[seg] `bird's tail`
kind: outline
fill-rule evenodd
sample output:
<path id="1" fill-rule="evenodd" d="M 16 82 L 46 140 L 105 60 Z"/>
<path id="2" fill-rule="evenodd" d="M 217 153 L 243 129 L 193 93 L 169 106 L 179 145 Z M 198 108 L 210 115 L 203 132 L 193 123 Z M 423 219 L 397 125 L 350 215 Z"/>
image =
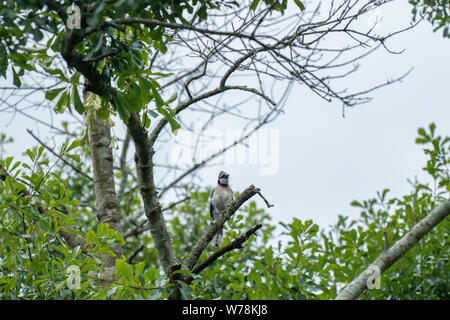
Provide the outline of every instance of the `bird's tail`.
<path id="1" fill-rule="evenodd" d="M 222 243 L 223 239 L 223 228 L 220 228 L 216 234 L 213 238 L 212 240 L 212 244 L 217 247 L 220 247 Z"/>

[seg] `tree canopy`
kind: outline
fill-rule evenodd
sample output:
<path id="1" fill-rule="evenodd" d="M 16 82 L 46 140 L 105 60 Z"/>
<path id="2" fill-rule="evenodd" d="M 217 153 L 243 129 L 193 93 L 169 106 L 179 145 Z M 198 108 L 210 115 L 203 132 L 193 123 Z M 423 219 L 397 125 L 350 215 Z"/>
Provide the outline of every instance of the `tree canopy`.
<path id="1" fill-rule="evenodd" d="M 450 38 L 449 28 L 450 26 L 450 3 L 445 0 L 409 0 L 409 2 L 413 7 L 412 12 L 414 21 L 422 18 L 427 20 L 431 23 L 434 28 L 433 31 L 435 32 L 442 29 L 443 37 L 446 38 Z"/>
<path id="2" fill-rule="evenodd" d="M 29 131 L 38 146 L 25 151 L 26 160 L 18 161 L 2 151 L 15 138 L 2 134 L 0 141 L 0 298 L 9 299 L 332 299 L 376 258 L 437 207 L 448 215 L 449 170 L 449 138 L 437 135 L 435 125 L 420 129 L 416 142 L 424 146 L 428 159 L 425 169 L 433 183 L 411 181 L 412 194 L 390 198 L 387 189 L 379 192 L 375 198 L 351 203 L 362 210 L 360 219 L 352 221 L 341 215 L 332 230 L 322 230 L 311 220 L 280 223 L 285 232 L 279 236 L 267 210 L 256 206 L 253 197 L 261 197 L 269 209 L 271 197 L 253 185 L 238 192 L 221 219 L 211 222 L 207 212 L 210 190 L 182 182 L 189 178 L 193 181 L 198 170 L 272 121 L 280 114 L 293 85 L 302 85 L 324 100 L 338 103 L 343 109 L 369 102 L 375 90 L 402 80 L 408 73 L 359 91 L 343 89 L 340 81 L 359 69 L 358 61 L 380 48 L 392 54 L 387 41 L 399 33 L 413 28 L 415 23 L 383 35 L 373 34 L 373 28 L 361 28 L 357 20 L 385 3 L 374 1 L 332 1 L 324 11 L 320 4 L 310 8 L 303 1 L 271 0 L 242 2 L 213 0 L 163 1 L 144 0 L 136 1 L 66 1 L 62 0 L 16 1 L 2 0 L 0 8 L 0 75 L 13 83 L 3 89 L 1 100 L 6 107 L 52 129 L 65 142 L 56 149 Z M 443 222 L 415 239 L 418 244 L 381 276 L 381 287 L 364 291 L 363 298 L 448 298 L 448 220 L 442 217 Z M 224 117 L 236 118 L 245 130 L 234 142 L 186 168 L 156 161 L 158 150 L 182 127 L 193 130 L 187 119 L 188 111 L 203 116 L 202 132 L 215 121 Z M 54 125 L 28 111 L 29 104 L 75 120 Z M 217 251 L 207 245 L 223 225 L 227 230 L 223 246 Z M 155 170 L 169 170 L 164 181 L 155 181 Z M 117 137 L 112 129 L 119 124 L 126 128 L 125 137 Z M 235 104 L 224 102 L 231 92 L 242 98 Z M 178 199 L 169 204 L 163 196 L 171 190 Z M 134 149 L 133 164 L 126 161 L 131 144 Z"/>
<path id="3" fill-rule="evenodd" d="M 0 184 L 1 194 L 0 296 L 4 299 L 166 299 L 171 291 L 167 276 L 161 272 L 152 238 L 144 233 L 148 227 L 140 226 L 128 229 L 122 237 L 103 224 L 97 225 L 95 214 L 82 203 L 92 196 L 81 176 L 70 175 L 71 169 L 60 163 L 50 163 L 43 146 L 27 151 L 29 162 L 16 162 L 10 157 L 1 162 L 9 176 Z M 359 218 L 352 220 L 342 215 L 331 228 L 321 230 L 312 220 L 281 222 L 282 236 L 279 236 L 268 212 L 251 202 L 233 216 L 226 226 L 224 247 L 252 226 L 262 225 L 256 236 L 251 236 L 239 249 L 229 251 L 203 270 L 196 270 L 188 274 L 194 277 L 190 285 L 180 282 L 182 298 L 190 299 L 334 299 L 347 282 L 365 269 L 377 256 L 396 242 L 431 210 L 448 197 L 450 183 L 449 170 L 450 138 L 438 135 L 433 124 L 427 129 L 421 127 L 416 141 L 428 157 L 424 170 L 430 178 L 429 182 L 411 180 L 411 192 L 400 197 L 389 197 L 389 189 L 380 190 L 372 199 L 352 201 L 351 205 L 361 209 Z M 387 271 L 382 274 L 378 285 L 364 291 L 361 299 L 448 299 L 448 257 L 449 222 L 447 218 Z M 184 256 L 201 236 L 209 219 L 208 204 L 209 191 L 198 187 L 187 188 L 188 199 L 165 210 L 168 227 L 177 256 Z M 116 261 L 116 280 L 100 287 L 100 280 L 89 272 L 100 270 L 99 253 L 113 254 L 108 248 L 108 244 L 126 240 L 125 256 Z M 71 233 L 85 237 L 88 245 L 72 247 L 58 235 L 58 230 L 66 230 L 70 225 L 77 226 Z M 73 265 L 80 267 L 80 289 L 72 290 L 67 287 L 68 280 L 66 271 Z M 31 197 L 22 191 L 30 185 L 46 185 Z M 127 210 L 139 210 L 139 201 L 133 197 Z M 209 246 L 202 254 L 200 260 L 204 260 L 215 251 Z M 75 214 L 69 216 L 57 209 L 63 207 Z M 82 170 L 89 174 L 91 170 L 87 164 Z M 72 150 L 66 146 L 65 152 L 73 152 L 81 147 Z M 40 213 L 41 206 L 48 208 Z"/>

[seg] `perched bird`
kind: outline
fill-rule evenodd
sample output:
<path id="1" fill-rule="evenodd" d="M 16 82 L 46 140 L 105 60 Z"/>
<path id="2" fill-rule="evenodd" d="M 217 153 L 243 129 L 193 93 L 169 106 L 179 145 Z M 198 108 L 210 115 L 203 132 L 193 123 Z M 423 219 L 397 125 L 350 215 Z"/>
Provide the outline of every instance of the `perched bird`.
<path id="1" fill-rule="evenodd" d="M 220 171 L 218 178 L 218 184 L 212 191 L 210 197 L 210 212 L 212 220 L 214 221 L 222 216 L 227 205 L 233 198 L 233 194 L 232 190 L 229 186 L 229 174 L 225 173 L 224 171 Z M 212 244 L 217 247 L 221 246 L 223 238 L 223 228 L 221 227 L 212 240 Z"/>

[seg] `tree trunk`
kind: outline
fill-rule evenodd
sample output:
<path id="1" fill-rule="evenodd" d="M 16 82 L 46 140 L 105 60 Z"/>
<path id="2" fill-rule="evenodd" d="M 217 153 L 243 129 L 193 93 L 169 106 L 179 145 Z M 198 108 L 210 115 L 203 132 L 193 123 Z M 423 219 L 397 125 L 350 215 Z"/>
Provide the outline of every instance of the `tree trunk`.
<path id="1" fill-rule="evenodd" d="M 107 121 L 96 120 L 89 124 L 89 138 L 92 157 L 94 180 L 94 189 L 96 201 L 98 222 L 107 224 L 118 233 L 123 233 L 121 222 L 121 217 L 120 208 L 115 190 L 113 170 L 113 157 L 111 148 L 109 147 L 111 141 L 110 128 Z M 123 253 L 123 245 L 119 244 L 111 244 L 109 249 L 117 255 L 113 257 L 106 255 L 102 255 L 102 259 L 104 268 L 104 274 L 108 280 L 113 280 L 115 272 L 115 263 L 116 259 L 121 257 Z"/>
<path id="2" fill-rule="evenodd" d="M 174 253 L 172 246 L 172 242 L 168 233 L 161 207 L 157 195 L 153 173 L 153 155 L 154 151 L 152 146 L 149 141 L 146 129 L 142 126 L 138 115 L 133 113 L 129 119 L 127 126 L 130 134 L 134 142 L 136 151 L 135 158 L 138 182 L 140 193 L 142 198 L 147 219 L 149 223 L 149 227 L 160 262 L 166 274 L 170 275 L 180 265 Z"/>

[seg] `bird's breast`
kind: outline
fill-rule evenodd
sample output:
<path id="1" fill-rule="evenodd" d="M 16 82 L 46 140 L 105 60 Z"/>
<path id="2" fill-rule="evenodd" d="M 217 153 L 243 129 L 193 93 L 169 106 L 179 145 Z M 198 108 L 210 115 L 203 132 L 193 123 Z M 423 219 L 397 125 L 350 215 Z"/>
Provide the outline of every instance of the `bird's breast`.
<path id="1" fill-rule="evenodd" d="M 227 203 L 232 200 L 232 192 L 229 191 L 224 189 L 216 189 L 213 197 L 212 202 L 215 208 L 215 209 L 220 211 L 225 210 Z"/>

